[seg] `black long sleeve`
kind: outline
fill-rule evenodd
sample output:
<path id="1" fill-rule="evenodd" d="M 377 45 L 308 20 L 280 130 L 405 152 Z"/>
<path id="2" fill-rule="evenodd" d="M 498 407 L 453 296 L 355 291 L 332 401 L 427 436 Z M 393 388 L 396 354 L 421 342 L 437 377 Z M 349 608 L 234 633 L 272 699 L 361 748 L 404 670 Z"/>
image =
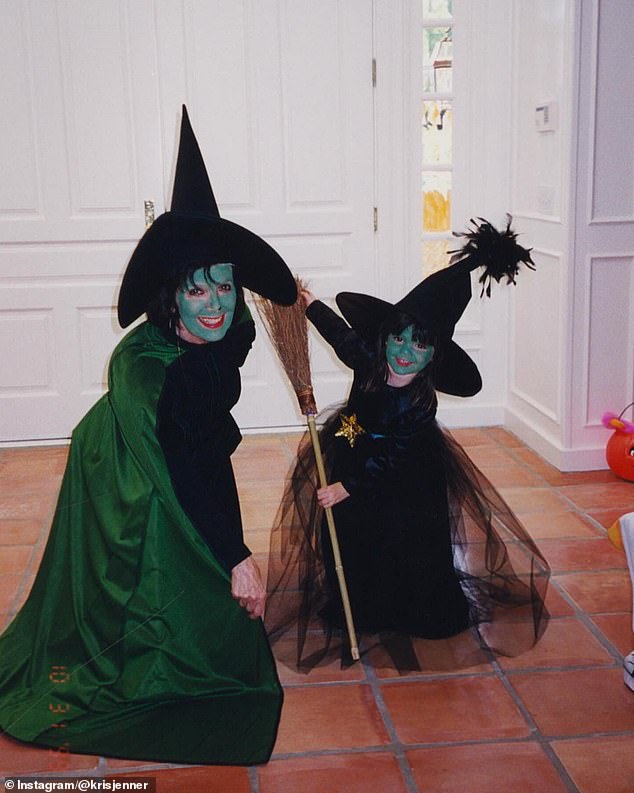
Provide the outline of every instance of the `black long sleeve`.
<path id="1" fill-rule="evenodd" d="M 306 309 L 306 316 L 333 349 L 339 359 L 347 366 L 352 369 L 358 369 L 369 361 L 371 356 L 363 341 L 355 331 L 341 317 L 322 301 L 316 300 Z"/>
<path id="2" fill-rule="evenodd" d="M 251 554 L 244 542 L 238 498 L 230 457 L 241 439 L 239 430 L 229 410 L 236 403 L 240 393 L 239 365 L 243 362 L 254 337 L 253 323 L 249 322 L 238 326 L 227 341 L 190 346 L 166 371 L 165 382 L 158 405 L 156 431 L 166 460 L 173 487 L 182 508 L 227 571 Z"/>

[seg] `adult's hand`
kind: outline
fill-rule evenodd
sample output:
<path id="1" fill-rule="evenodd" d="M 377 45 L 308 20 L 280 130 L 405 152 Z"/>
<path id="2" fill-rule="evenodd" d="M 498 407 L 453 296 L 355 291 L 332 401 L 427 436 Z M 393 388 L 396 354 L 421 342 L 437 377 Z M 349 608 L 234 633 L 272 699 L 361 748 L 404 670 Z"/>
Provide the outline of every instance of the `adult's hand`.
<path id="1" fill-rule="evenodd" d="M 257 619 L 263 616 L 265 608 L 266 591 L 262 582 L 259 568 L 250 555 L 231 569 L 231 594 L 247 612 L 251 619 Z"/>
<path id="2" fill-rule="evenodd" d="M 317 490 L 317 498 L 320 505 L 325 508 L 334 506 L 349 497 L 349 494 L 341 482 L 337 482 Z"/>

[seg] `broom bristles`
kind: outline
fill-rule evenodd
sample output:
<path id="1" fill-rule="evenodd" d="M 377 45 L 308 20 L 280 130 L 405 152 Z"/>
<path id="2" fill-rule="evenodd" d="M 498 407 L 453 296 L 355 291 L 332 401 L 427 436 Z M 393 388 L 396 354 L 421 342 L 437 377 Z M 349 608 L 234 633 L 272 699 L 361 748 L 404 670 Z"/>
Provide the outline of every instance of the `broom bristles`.
<path id="1" fill-rule="evenodd" d="M 307 322 L 302 300 L 300 296 L 292 306 L 282 306 L 264 298 L 257 298 L 256 308 L 286 374 L 298 398 L 301 411 L 304 415 L 317 413 L 313 395 L 309 351 Z M 306 286 L 297 275 L 295 279 L 298 293 Z"/>

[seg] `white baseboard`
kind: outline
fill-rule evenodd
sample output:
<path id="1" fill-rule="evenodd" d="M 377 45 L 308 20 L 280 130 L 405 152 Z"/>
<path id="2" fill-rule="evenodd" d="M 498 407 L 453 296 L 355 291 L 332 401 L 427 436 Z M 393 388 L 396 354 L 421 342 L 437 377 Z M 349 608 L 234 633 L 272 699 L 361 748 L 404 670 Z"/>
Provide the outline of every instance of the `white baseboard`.
<path id="1" fill-rule="evenodd" d="M 31 447 L 58 446 L 66 446 L 70 445 L 70 437 L 63 437 L 61 438 L 35 439 L 7 441 L 0 441 L 0 449 L 26 448 Z"/>
<path id="2" fill-rule="evenodd" d="M 522 417 L 507 408 L 503 425 L 560 471 L 565 472 L 596 470 L 604 470 L 608 468 L 605 456 L 605 446 L 595 447 L 565 448 L 554 438 L 550 437 Z"/>

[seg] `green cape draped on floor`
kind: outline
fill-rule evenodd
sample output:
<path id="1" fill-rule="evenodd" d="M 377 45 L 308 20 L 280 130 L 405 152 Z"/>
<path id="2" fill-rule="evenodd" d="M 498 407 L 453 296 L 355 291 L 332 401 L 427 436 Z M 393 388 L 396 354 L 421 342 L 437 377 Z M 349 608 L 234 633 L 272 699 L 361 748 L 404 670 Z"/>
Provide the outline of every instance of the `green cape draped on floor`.
<path id="1" fill-rule="evenodd" d="M 252 621 L 230 594 L 230 579 L 186 515 L 176 497 L 155 431 L 156 411 L 167 368 L 183 350 L 167 341 L 158 329 L 145 322 L 126 336 L 117 348 L 110 363 L 109 390 L 76 427 L 48 544 L 29 599 L 0 639 L 0 727 L 15 738 L 72 752 L 185 763 L 251 764 L 268 760 L 275 740 L 283 696 L 261 620 Z"/>

